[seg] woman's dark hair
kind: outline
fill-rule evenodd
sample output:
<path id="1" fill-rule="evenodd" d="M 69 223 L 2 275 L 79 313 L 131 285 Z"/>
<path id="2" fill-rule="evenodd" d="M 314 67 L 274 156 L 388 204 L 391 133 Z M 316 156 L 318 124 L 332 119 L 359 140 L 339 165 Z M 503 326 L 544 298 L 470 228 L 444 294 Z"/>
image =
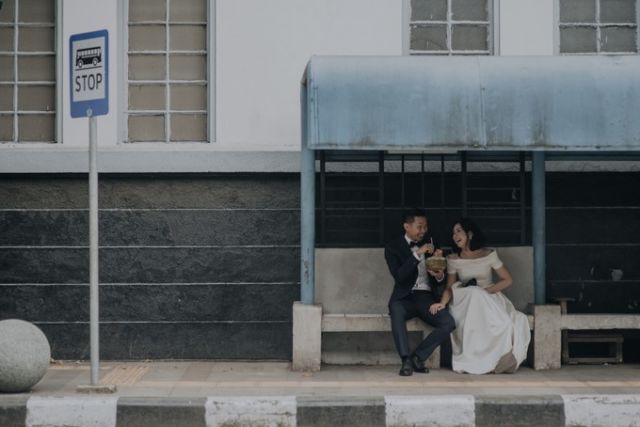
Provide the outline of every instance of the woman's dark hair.
<path id="1" fill-rule="evenodd" d="M 469 233 L 474 234 L 469 242 L 469 249 L 473 251 L 482 248 L 486 245 L 487 240 L 485 235 L 475 222 L 468 218 L 461 218 L 457 221 L 453 223 L 452 229 L 458 223 L 469 238 Z M 462 250 L 452 241 L 452 247 L 454 251 L 459 254 Z"/>

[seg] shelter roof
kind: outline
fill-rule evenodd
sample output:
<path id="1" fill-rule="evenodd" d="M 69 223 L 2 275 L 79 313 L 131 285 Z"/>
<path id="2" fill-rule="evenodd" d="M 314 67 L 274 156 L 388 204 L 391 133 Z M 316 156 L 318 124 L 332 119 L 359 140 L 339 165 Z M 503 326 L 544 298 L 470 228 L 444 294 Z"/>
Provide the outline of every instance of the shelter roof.
<path id="1" fill-rule="evenodd" d="M 625 151 L 640 151 L 640 56 L 556 56 L 534 57 L 460 56 L 456 57 L 412 56 L 379 57 L 363 56 L 313 56 L 309 62 L 302 81 L 306 97 L 307 142 L 310 149 L 416 151 L 430 152 L 466 150 Z"/>

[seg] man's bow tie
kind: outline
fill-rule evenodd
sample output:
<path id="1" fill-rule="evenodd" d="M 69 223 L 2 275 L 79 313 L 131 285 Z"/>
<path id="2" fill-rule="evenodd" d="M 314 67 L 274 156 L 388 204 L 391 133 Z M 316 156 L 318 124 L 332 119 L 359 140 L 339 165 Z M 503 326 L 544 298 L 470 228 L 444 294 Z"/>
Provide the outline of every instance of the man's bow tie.
<path id="1" fill-rule="evenodd" d="M 419 245 L 417 241 L 411 241 L 409 244 L 410 248 L 412 248 Z"/>

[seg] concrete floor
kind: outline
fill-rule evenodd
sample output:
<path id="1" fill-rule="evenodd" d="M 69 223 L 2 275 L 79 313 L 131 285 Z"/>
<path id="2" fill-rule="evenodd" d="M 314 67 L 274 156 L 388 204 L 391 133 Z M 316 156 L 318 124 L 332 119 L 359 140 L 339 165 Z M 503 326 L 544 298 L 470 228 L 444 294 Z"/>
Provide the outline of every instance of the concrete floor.
<path id="1" fill-rule="evenodd" d="M 188 397 L 254 395 L 332 396 L 370 396 L 431 394 L 444 395 L 494 395 L 511 396 L 569 394 L 640 394 L 640 364 L 563 366 L 560 370 L 537 371 L 524 367 L 513 375 L 480 375 L 458 374 L 446 368 L 433 370 L 428 374 L 415 374 L 410 377 L 397 376 L 398 366 L 323 366 L 321 372 L 311 373 L 291 372 L 289 362 L 154 361 L 146 362 L 129 362 L 114 361 L 101 363 L 101 384 L 116 384 L 118 396 L 143 397 Z M 52 363 L 44 379 L 33 388 L 30 395 L 41 396 L 77 395 L 76 386 L 89 384 L 90 366 L 85 362 L 63 361 Z"/>

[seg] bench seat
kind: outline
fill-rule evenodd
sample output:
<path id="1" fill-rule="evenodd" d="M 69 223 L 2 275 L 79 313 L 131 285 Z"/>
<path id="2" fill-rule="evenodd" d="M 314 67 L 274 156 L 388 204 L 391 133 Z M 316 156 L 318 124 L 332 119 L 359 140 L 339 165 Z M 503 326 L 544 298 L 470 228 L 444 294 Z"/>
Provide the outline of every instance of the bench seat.
<path id="1" fill-rule="evenodd" d="M 371 332 L 380 331 L 385 332 L 391 330 L 390 317 L 386 314 L 324 314 L 322 317 L 322 332 Z M 431 332 L 433 328 L 418 319 L 412 319 L 407 322 L 407 331 L 418 331 Z"/>
<path id="2" fill-rule="evenodd" d="M 618 329 L 640 329 L 640 315 L 632 314 L 563 314 L 561 320 L 561 329 L 566 330 L 595 330 Z"/>
<path id="3" fill-rule="evenodd" d="M 389 315 L 385 314 L 323 314 L 322 319 L 322 332 L 360 332 L 391 331 L 390 319 Z M 412 319 L 407 322 L 407 331 L 418 331 L 431 332 L 433 328 L 418 319 Z M 534 319 L 532 315 L 527 315 L 530 329 L 534 329 Z"/>

